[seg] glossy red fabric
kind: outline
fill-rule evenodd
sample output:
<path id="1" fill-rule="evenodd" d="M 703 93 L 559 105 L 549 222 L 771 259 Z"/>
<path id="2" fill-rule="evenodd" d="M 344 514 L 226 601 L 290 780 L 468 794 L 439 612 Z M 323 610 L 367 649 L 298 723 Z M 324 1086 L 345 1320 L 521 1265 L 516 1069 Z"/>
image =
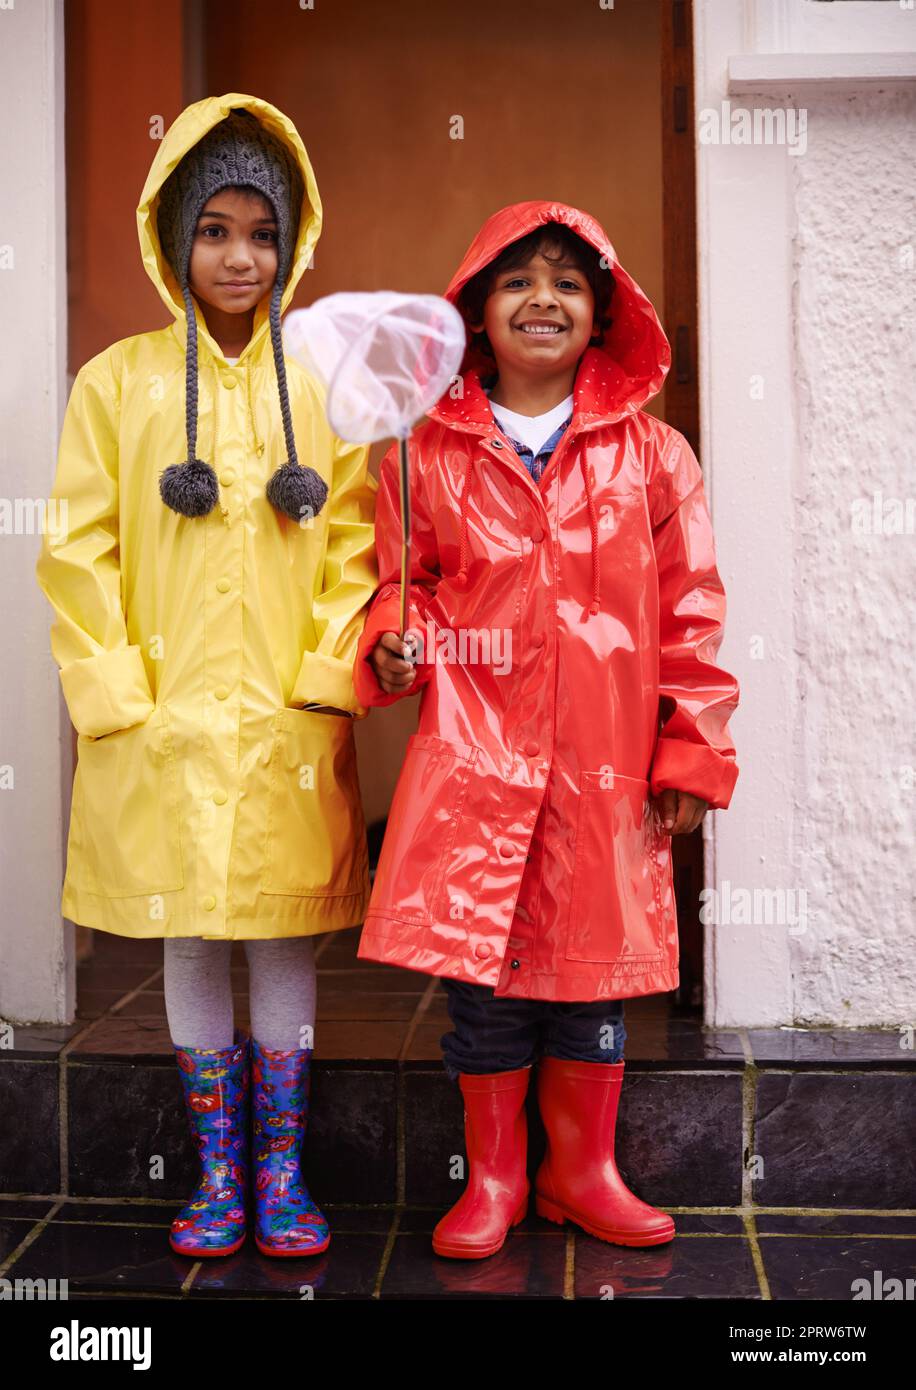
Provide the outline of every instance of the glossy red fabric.
<path id="1" fill-rule="evenodd" d="M 672 1216 L 648 1205 L 627 1187 L 617 1167 L 615 1153 L 616 1126 L 625 1062 L 607 1064 L 577 1061 L 548 1055 L 541 1058 L 538 1067 L 538 1106 L 547 1138 L 546 1153 L 535 1177 L 537 1214 L 562 1225 L 568 1219 L 599 1238 L 621 1245 L 642 1247 L 669 1242 L 676 1234 Z"/>
<path id="2" fill-rule="evenodd" d="M 738 682 L 715 664 L 726 610 L 700 468 L 684 436 L 641 410 L 665 381 L 671 351 L 651 303 L 620 264 L 606 234 L 593 218 L 563 204 L 537 200 L 503 209 L 485 223 L 445 293 L 453 302 L 464 283 L 511 242 L 549 220 L 565 223 L 603 254 L 617 281 L 605 342 L 584 352 L 576 377 L 572 421 L 537 485 L 496 424 L 480 382 L 481 363 L 466 355 L 460 389 L 445 394 L 411 438 L 413 547 L 410 621 L 426 644 L 412 693 L 421 692 L 418 732 L 411 737 L 393 801 L 359 951 L 360 957 L 494 987 L 498 995 L 572 1001 L 628 997 L 670 990 L 678 984 L 678 944 L 670 849 L 649 796 L 671 786 L 727 807 L 738 773 L 727 721 L 738 700 Z M 365 706 L 390 704 L 368 659 L 381 633 L 399 628 L 400 540 L 397 453 L 393 447 L 381 463 L 375 537 L 381 576 L 355 660 L 354 688 Z"/>

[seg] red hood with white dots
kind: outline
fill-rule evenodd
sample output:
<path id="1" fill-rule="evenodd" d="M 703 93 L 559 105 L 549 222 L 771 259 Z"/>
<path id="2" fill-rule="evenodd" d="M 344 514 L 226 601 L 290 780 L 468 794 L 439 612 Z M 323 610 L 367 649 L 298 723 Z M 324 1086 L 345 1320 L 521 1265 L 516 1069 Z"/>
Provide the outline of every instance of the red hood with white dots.
<path id="1" fill-rule="evenodd" d="M 489 217 L 471 243 L 444 296 L 455 305 L 462 287 L 512 243 L 544 224 L 555 222 L 565 225 L 598 251 L 615 277 L 616 287 L 609 309 L 611 323 L 600 346 L 588 349 L 585 357 L 606 356 L 615 366 L 617 371 L 601 371 L 602 385 L 599 413 L 607 411 L 633 413 L 660 391 L 671 363 L 670 346 L 651 301 L 622 266 L 604 229 L 590 214 L 558 202 L 537 200 L 509 205 Z M 462 373 L 491 366 L 493 361 L 469 346 L 461 367 Z"/>

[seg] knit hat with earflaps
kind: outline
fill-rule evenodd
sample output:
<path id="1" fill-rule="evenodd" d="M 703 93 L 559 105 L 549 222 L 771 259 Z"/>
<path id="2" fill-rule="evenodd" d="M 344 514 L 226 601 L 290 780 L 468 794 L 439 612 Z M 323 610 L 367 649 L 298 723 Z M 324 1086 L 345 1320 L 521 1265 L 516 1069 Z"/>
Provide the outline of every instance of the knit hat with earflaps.
<path id="1" fill-rule="evenodd" d="M 303 194 L 302 176 L 290 151 L 248 111 L 237 107 L 188 151 L 163 185 L 156 216 L 161 247 L 182 289 L 187 318 L 186 401 L 187 461 L 167 466 L 159 478 L 162 500 L 175 511 L 191 518 L 208 514 L 218 501 L 218 482 L 212 466 L 196 457 L 198 382 L 197 359 L 197 318 L 187 278 L 192 246 L 200 214 L 209 199 L 225 187 L 250 186 L 259 192 L 272 204 L 278 227 L 278 269 L 269 304 L 270 331 L 288 459 L 267 482 L 266 495 L 275 508 L 296 521 L 319 514 L 327 498 L 327 485 L 315 470 L 298 462 L 293 431 L 281 337 L 280 306 L 292 259 Z"/>

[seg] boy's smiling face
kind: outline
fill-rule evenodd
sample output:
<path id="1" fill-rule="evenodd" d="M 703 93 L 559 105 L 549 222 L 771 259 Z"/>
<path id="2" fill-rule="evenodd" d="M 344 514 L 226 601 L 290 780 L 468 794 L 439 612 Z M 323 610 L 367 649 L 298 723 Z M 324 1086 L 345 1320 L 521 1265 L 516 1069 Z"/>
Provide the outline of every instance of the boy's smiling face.
<path id="1" fill-rule="evenodd" d="M 273 288 L 278 268 L 278 246 L 277 225 L 272 206 L 263 196 L 227 187 L 208 200 L 199 218 L 193 241 L 189 266 L 189 285 L 196 297 L 216 312 L 217 316 L 247 314 L 251 317 L 257 304 Z"/>
<path id="2" fill-rule="evenodd" d="M 504 270 L 497 274 L 485 302 L 483 321 L 471 325 L 475 332 L 486 331 L 499 370 L 510 369 L 513 374 L 541 376 L 574 369 L 596 329 L 594 317 L 595 300 L 591 287 L 584 273 L 565 258 L 548 260 L 539 250 L 524 267 Z"/>

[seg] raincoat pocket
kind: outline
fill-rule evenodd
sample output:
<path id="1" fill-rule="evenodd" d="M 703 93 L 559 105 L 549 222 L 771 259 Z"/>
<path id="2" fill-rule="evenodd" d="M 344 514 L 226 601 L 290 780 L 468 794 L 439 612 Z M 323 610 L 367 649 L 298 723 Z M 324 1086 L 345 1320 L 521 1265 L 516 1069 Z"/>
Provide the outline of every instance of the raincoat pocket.
<path id="1" fill-rule="evenodd" d="M 449 871 L 470 775 L 480 749 L 429 735 L 413 734 L 408 741 L 404 762 L 391 804 L 368 913 L 409 922 L 428 922 L 448 919 L 450 903 L 443 900 L 445 876 L 448 870 L 450 891 L 462 897 L 463 912 L 474 905 L 462 876 Z"/>
<path id="2" fill-rule="evenodd" d="M 78 735 L 78 763 L 74 782 L 71 842 L 74 852 L 68 856 L 74 881 L 88 892 L 111 899 L 176 891 L 184 886 L 180 829 L 177 774 L 167 706 L 160 704 L 144 722 L 94 739 Z"/>
<path id="3" fill-rule="evenodd" d="M 582 771 L 579 777 L 579 806 L 575 857 L 566 954 L 567 959 L 591 962 L 647 965 L 662 960 L 665 948 L 663 883 L 666 870 L 670 875 L 670 845 L 659 826 L 658 819 L 648 795 L 648 781 L 609 772 Z"/>
<path id="4" fill-rule="evenodd" d="M 264 859 L 260 885 L 262 892 L 309 897 L 351 896 L 368 888 L 368 854 L 352 732 L 353 721 L 347 717 L 284 706 L 273 717 Z"/>

